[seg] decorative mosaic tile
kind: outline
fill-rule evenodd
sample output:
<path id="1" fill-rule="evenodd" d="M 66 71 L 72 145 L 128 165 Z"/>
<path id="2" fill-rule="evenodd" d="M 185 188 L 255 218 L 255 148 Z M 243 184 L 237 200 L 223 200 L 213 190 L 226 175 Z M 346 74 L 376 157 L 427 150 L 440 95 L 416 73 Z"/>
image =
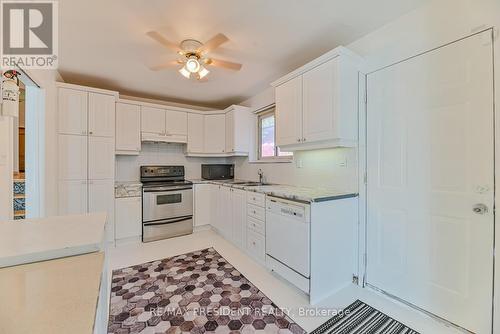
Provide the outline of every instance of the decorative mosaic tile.
<path id="1" fill-rule="evenodd" d="M 13 188 L 14 194 L 19 195 L 25 194 L 25 182 L 23 181 L 14 181 L 13 186 Z"/>
<path id="2" fill-rule="evenodd" d="M 280 309 L 256 287 L 219 254 L 212 248 L 211 248 L 146 263 L 113 271 L 111 290 L 111 297 L 108 327 L 108 334 L 150 334 L 165 333 L 170 334 L 191 333 L 195 334 L 212 333 L 257 333 L 306 334 L 304 330 L 290 319 L 284 311 Z"/>
<path id="3" fill-rule="evenodd" d="M 14 197 L 13 202 L 14 211 L 24 211 L 25 209 L 25 198 L 15 198 Z"/>

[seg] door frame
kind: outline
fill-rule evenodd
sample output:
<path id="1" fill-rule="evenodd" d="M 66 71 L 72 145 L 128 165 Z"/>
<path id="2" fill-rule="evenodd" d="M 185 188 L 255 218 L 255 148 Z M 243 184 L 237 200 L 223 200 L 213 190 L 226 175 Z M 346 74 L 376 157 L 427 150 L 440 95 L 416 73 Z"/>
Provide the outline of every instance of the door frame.
<path id="1" fill-rule="evenodd" d="M 500 43 L 495 43 L 497 35 L 495 27 L 491 26 L 486 28 L 433 48 L 428 49 L 411 56 L 377 68 L 364 68 L 359 74 L 358 97 L 359 102 L 358 111 L 358 171 L 359 193 L 359 204 L 358 213 L 359 217 L 357 241 L 358 247 L 358 284 L 363 288 L 369 288 L 413 309 L 424 313 L 437 321 L 453 327 L 466 333 L 471 333 L 459 326 L 422 309 L 395 296 L 389 294 L 368 284 L 366 279 L 367 271 L 367 226 L 368 222 L 367 211 L 367 192 L 368 188 L 367 171 L 367 110 L 368 102 L 367 79 L 368 75 L 384 69 L 431 52 L 475 35 L 490 31 L 492 36 L 493 82 L 494 152 L 494 189 L 493 194 L 494 198 L 493 221 L 494 238 L 493 245 L 493 294 L 491 302 L 492 316 L 491 333 L 500 332 L 500 293 L 498 287 L 500 287 L 500 256 L 495 256 L 497 240 L 500 240 L 500 228 L 496 228 L 497 222 L 496 207 L 500 207 L 500 196 L 496 196 L 496 189 L 500 189 L 500 177 L 495 177 L 500 174 L 500 109 L 496 101 L 500 101 L 500 84 L 500 70 L 495 70 L 500 67 Z"/>

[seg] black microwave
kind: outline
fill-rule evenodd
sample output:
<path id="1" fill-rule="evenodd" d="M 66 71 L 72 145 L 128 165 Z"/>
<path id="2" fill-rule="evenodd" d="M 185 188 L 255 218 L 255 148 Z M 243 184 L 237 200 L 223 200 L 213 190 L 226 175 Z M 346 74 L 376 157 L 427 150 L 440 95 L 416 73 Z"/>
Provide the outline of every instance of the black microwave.
<path id="1" fill-rule="evenodd" d="M 234 164 L 201 164 L 201 170 L 202 178 L 208 180 L 217 180 L 234 179 Z"/>

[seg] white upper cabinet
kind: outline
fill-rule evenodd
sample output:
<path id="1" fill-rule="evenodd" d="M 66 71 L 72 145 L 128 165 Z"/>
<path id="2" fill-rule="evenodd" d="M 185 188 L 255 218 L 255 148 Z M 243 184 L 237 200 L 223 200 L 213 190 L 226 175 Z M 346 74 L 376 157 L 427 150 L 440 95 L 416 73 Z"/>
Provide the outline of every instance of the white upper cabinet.
<path id="1" fill-rule="evenodd" d="M 187 113 L 185 112 L 178 111 L 166 110 L 166 134 L 168 135 L 187 136 Z"/>
<path id="2" fill-rule="evenodd" d="M 291 151 L 332 147 L 351 147 L 357 145 L 358 115 L 358 93 L 359 57 L 343 47 L 339 47 L 326 54 L 273 83 L 276 97 L 276 137 L 277 145 L 283 149 Z"/>
<path id="3" fill-rule="evenodd" d="M 215 114 L 213 115 L 206 115 L 204 122 L 204 136 L 205 138 L 204 153 L 224 153 L 226 145 L 225 144 L 225 129 L 226 125 L 225 120 L 225 114 Z"/>
<path id="4" fill-rule="evenodd" d="M 226 135 L 225 152 L 234 155 L 248 155 L 250 144 L 250 136 L 252 127 L 250 110 L 248 108 L 240 106 L 231 106 L 225 116 L 225 131 Z"/>
<path id="5" fill-rule="evenodd" d="M 131 104 L 121 103 L 116 103 L 116 131 L 115 150 L 116 154 L 121 154 L 138 155 L 141 149 L 141 115 L 140 106 Z"/>
<path id="6" fill-rule="evenodd" d="M 194 153 L 203 153 L 204 149 L 204 115 L 192 113 L 188 113 L 188 127 L 187 150 L 187 154 Z"/>
<path id="7" fill-rule="evenodd" d="M 88 93 L 84 91 L 65 88 L 60 88 L 58 95 L 58 132 L 64 134 L 87 135 L 87 115 Z"/>
<path id="8" fill-rule="evenodd" d="M 235 141 L 235 135 L 234 122 L 235 118 L 233 109 L 232 110 L 225 114 L 225 151 L 228 152 L 232 152 L 234 151 Z"/>
<path id="9" fill-rule="evenodd" d="M 89 135 L 93 136 L 114 137 L 115 133 L 115 96 L 89 92 L 88 95 L 88 127 Z"/>
<path id="10" fill-rule="evenodd" d="M 276 109 L 275 115 L 276 123 L 276 144 L 279 146 L 291 145 L 300 143 L 302 138 L 302 76 L 298 76 L 276 87 L 275 91 Z"/>
<path id="11" fill-rule="evenodd" d="M 141 131 L 143 134 L 146 133 L 160 135 L 164 135 L 166 131 L 165 129 L 166 117 L 165 110 L 157 108 L 142 106 L 141 111 Z"/>
<path id="12" fill-rule="evenodd" d="M 142 141 L 156 141 L 182 143 L 187 143 L 187 112 L 170 110 L 166 110 L 161 108 L 155 108 L 146 106 L 142 106 L 141 111 L 141 135 Z"/>

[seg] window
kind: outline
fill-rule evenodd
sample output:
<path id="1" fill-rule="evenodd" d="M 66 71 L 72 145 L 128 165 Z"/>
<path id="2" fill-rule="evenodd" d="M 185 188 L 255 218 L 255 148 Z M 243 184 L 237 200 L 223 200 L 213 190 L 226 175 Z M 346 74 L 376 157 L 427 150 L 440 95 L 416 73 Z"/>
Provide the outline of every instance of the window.
<path id="1" fill-rule="evenodd" d="M 263 112 L 258 115 L 259 144 L 259 150 L 258 154 L 259 160 L 286 159 L 290 160 L 293 155 L 293 152 L 282 152 L 275 144 L 276 135 L 275 132 L 275 111 L 274 106 L 273 108 Z"/>

